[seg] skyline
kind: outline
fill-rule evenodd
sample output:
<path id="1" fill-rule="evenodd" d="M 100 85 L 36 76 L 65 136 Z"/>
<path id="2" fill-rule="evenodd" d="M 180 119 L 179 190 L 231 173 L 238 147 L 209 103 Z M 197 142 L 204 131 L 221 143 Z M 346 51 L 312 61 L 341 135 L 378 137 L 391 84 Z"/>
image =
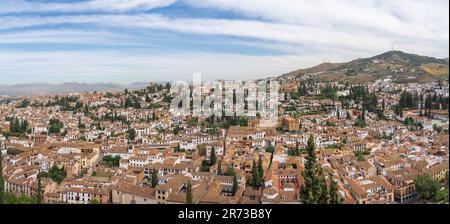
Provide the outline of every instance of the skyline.
<path id="1" fill-rule="evenodd" d="M 318 64 L 325 61 L 342 62 L 361 57 L 368 57 L 390 50 L 393 43 L 395 50 L 447 59 L 449 44 L 449 20 L 448 1 L 435 0 L 426 2 L 406 0 L 392 2 L 380 0 L 358 2 L 346 0 L 340 2 L 318 1 L 306 3 L 298 1 L 264 2 L 253 0 L 242 6 L 239 1 L 151 0 L 108 1 L 104 0 L 57 0 L 23 1 L 0 0 L 0 68 L 2 72 L 0 83 L 4 85 L 39 82 L 52 83 L 75 82 L 96 82 L 129 83 L 147 81 L 158 81 L 189 80 L 193 72 L 201 72 L 205 79 L 247 79 L 267 77 Z"/>

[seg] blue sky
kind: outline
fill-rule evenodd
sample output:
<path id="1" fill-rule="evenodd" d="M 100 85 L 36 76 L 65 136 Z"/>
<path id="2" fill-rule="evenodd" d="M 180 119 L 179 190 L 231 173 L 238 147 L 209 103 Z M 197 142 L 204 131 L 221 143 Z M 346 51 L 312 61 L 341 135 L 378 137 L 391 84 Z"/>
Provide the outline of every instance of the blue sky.
<path id="1" fill-rule="evenodd" d="M 438 57 L 448 57 L 449 41 L 449 2 L 445 0 L 420 1 L 416 0 L 341 0 L 337 1 L 319 0 L 248 0 L 244 2 L 236 0 L 0 0 L 0 84 L 10 84 L 40 82 L 58 83 L 67 82 L 108 82 L 127 83 L 143 81 L 157 81 L 190 80 L 192 72 L 201 72 L 204 79 L 237 79 L 241 80 L 278 75 L 296 69 L 315 65 L 325 61 L 341 62 L 360 57 L 367 57 L 390 50 L 393 42 L 396 50 Z"/>

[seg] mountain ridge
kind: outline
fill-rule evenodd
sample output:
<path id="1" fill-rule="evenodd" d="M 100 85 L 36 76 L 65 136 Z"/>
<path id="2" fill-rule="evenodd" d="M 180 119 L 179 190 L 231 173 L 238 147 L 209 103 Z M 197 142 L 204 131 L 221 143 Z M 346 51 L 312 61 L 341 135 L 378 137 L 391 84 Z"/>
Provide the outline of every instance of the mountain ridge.
<path id="1" fill-rule="evenodd" d="M 361 58 L 342 63 L 323 63 L 309 68 L 301 69 L 286 73 L 280 76 L 281 78 L 292 77 L 296 77 L 304 75 L 315 75 L 323 80 L 334 81 L 346 80 L 352 82 L 356 82 L 363 83 L 373 81 L 380 78 L 385 78 L 389 77 L 399 82 L 424 82 L 442 79 L 448 76 L 448 71 L 449 63 L 448 58 L 442 59 L 414 54 L 407 53 L 400 51 L 390 51 L 368 58 Z"/>

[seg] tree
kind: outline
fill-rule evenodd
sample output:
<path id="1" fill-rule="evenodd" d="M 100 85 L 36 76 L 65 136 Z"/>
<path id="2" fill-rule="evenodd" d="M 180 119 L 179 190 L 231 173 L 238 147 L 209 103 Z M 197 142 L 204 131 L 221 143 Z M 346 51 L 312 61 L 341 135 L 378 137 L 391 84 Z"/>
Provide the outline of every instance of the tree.
<path id="1" fill-rule="evenodd" d="M 439 190 L 435 195 L 433 198 L 434 200 L 435 201 L 439 203 L 448 203 L 449 201 L 449 192 L 448 188 L 444 188 L 443 190 Z"/>
<path id="2" fill-rule="evenodd" d="M 337 182 L 333 179 L 333 176 L 330 172 L 329 177 L 330 185 L 328 193 L 329 193 L 329 204 L 340 204 L 342 203 L 342 199 L 338 192 L 338 186 Z"/>
<path id="3" fill-rule="evenodd" d="M 2 162 L 3 158 L 1 151 L 0 153 L 0 204 L 4 204 L 4 196 L 5 198 L 4 191 L 4 183 L 2 170 L 3 170 Z"/>
<path id="4" fill-rule="evenodd" d="M 274 153 L 275 149 L 275 147 L 271 144 L 270 143 L 266 150 L 266 152 L 273 153 Z"/>
<path id="5" fill-rule="evenodd" d="M 127 131 L 128 137 L 130 140 L 134 141 L 136 137 L 136 132 L 134 128 L 133 128 L 131 129 L 130 129 Z"/>
<path id="6" fill-rule="evenodd" d="M 64 126 L 64 124 L 59 120 L 55 119 L 51 119 L 49 122 L 50 127 L 49 128 L 49 133 L 58 134 L 62 131 L 61 130 Z"/>
<path id="7" fill-rule="evenodd" d="M 434 180 L 431 176 L 427 174 L 422 174 L 424 175 L 418 175 L 414 180 L 414 182 L 417 192 L 422 200 L 424 201 L 434 197 L 440 188 L 440 185 L 438 181 Z"/>
<path id="8" fill-rule="evenodd" d="M 355 120 L 354 126 L 363 128 L 366 127 L 365 114 L 365 109 L 363 109 L 360 116 L 358 116 L 356 122 Z"/>
<path id="9" fill-rule="evenodd" d="M 321 165 L 317 162 L 315 152 L 315 142 L 314 138 L 311 134 L 308 140 L 308 144 L 306 150 L 308 154 L 306 160 L 305 164 L 305 168 L 302 173 L 305 180 L 301 187 L 300 194 L 300 201 L 304 204 L 311 204 L 326 203 L 325 199 L 329 198 L 328 197 L 326 189 L 326 182 Z"/>
<path id="10" fill-rule="evenodd" d="M 90 199 L 88 202 L 88 204 L 101 204 L 100 201 L 99 201 L 96 199 Z"/>
<path id="11" fill-rule="evenodd" d="M 321 94 L 325 97 L 333 100 L 337 98 L 337 93 L 336 88 L 333 87 L 329 84 L 327 84 L 325 88 L 321 90 Z"/>
<path id="12" fill-rule="evenodd" d="M 300 88 L 298 90 L 300 96 L 306 96 L 308 92 L 307 88 L 305 84 L 305 83 L 302 82 Z"/>
<path id="13" fill-rule="evenodd" d="M 102 161 L 106 164 L 111 167 L 119 167 L 121 158 L 120 156 L 115 156 L 107 155 L 103 157 Z"/>
<path id="14" fill-rule="evenodd" d="M 81 129 L 85 129 L 86 128 L 85 124 L 82 123 L 81 118 L 80 116 L 78 119 L 78 128 Z"/>
<path id="15" fill-rule="evenodd" d="M 158 184 L 158 179 L 157 170 L 155 169 L 152 170 L 151 183 L 151 185 L 154 189 Z"/>
<path id="16" fill-rule="evenodd" d="M 236 173 L 233 166 L 229 166 L 225 174 L 225 176 L 232 176 L 236 175 Z"/>
<path id="17" fill-rule="evenodd" d="M 259 176 L 262 178 L 264 176 L 264 172 L 263 168 L 262 161 L 261 157 L 259 157 L 258 164 L 258 168 Z"/>
<path id="18" fill-rule="evenodd" d="M 13 193 L 5 192 L 4 197 L 4 204 L 37 204 L 37 198 L 35 197 L 31 197 L 24 194 L 17 196 Z"/>
<path id="19" fill-rule="evenodd" d="M 217 158 L 215 148 L 216 147 L 212 146 L 210 154 L 210 166 L 216 165 L 214 164 L 217 162 Z"/>
<path id="20" fill-rule="evenodd" d="M 211 169 L 210 162 L 207 160 L 203 160 L 201 165 L 200 170 L 202 172 L 210 172 L 210 167 Z"/>
<path id="21" fill-rule="evenodd" d="M 189 204 L 193 204 L 192 188 L 192 185 L 190 181 L 187 183 L 186 192 L 186 203 Z"/>
<path id="22" fill-rule="evenodd" d="M 178 153 L 182 151 L 181 150 L 180 144 L 177 144 L 176 148 L 175 146 L 174 152 Z"/>
<path id="23" fill-rule="evenodd" d="M 41 204 L 42 200 L 41 202 L 42 198 L 42 189 L 41 176 L 40 172 L 38 172 L 37 177 L 38 186 L 37 191 L 37 204 Z"/>
<path id="24" fill-rule="evenodd" d="M 365 157 L 362 151 L 360 150 L 356 150 L 358 151 L 354 151 L 354 154 L 358 161 L 365 161 Z"/>
<path id="25" fill-rule="evenodd" d="M 221 164 L 221 160 L 218 161 L 217 170 L 217 175 L 222 175 Z"/>
<path id="26" fill-rule="evenodd" d="M 64 168 L 65 167 L 59 168 L 55 165 L 51 168 L 50 168 L 49 172 L 44 172 L 40 173 L 40 176 L 50 178 L 54 181 L 58 183 L 59 184 L 65 179 L 67 174 Z"/>
<path id="27" fill-rule="evenodd" d="M 236 193 L 238 188 L 238 183 L 236 174 L 234 174 L 233 178 L 232 193 L 234 197 Z"/>
<path id="28" fill-rule="evenodd" d="M 152 114 L 152 120 L 157 120 L 157 117 L 155 111 L 153 111 Z"/>
<path id="29" fill-rule="evenodd" d="M 253 160 L 252 171 L 253 178 L 252 179 L 252 186 L 255 187 L 259 187 L 260 185 L 260 181 L 261 183 L 260 177 L 257 166 L 255 160 Z"/>

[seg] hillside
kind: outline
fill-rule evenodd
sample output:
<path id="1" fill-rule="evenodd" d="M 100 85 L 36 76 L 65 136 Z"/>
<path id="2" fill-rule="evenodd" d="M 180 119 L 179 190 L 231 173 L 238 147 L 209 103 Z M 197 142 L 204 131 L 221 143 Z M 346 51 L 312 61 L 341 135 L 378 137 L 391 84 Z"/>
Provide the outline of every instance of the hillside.
<path id="1" fill-rule="evenodd" d="M 289 76 L 314 75 L 322 80 L 335 81 L 346 80 L 353 83 L 361 83 L 370 82 L 380 78 L 391 78 L 398 82 L 424 82 L 442 79 L 448 79 L 449 64 L 448 59 L 442 59 L 405 53 L 400 51 L 391 51 L 369 58 L 364 58 L 358 59 L 345 63 L 329 63 L 323 64 L 310 68 L 297 70 L 283 75 L 284 77 Z"/>

